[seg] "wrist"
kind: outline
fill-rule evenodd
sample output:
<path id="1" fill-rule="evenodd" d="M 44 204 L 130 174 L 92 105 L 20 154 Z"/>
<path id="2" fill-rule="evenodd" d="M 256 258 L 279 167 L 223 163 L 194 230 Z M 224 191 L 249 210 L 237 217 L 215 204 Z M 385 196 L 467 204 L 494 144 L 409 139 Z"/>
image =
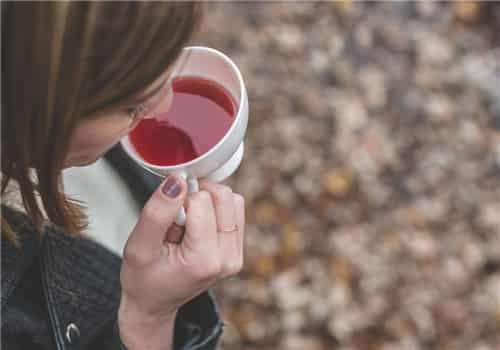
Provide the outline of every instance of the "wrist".
<path id="1" fill-rule="evenodd" d="M 169 350 L 172 348 L 174 326 L 177 313 L 177 310 L 167 313 L 155 314 L 144 311 L 132 304 L 122 302 L 119 307 L 118 316 L 119 334 L 123 344 L 130 350 L 140 349 Z"/>

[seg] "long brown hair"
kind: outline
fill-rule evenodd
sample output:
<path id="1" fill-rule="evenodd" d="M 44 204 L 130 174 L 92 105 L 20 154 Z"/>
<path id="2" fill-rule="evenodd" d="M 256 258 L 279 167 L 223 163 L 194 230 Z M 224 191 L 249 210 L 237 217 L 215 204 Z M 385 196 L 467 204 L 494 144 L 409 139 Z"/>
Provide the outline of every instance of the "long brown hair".
<path id="1" fill-rule="evenodd" d="M 180 2 L 2 2 L 2 53 L 1 72 L 2 94 L 1 115 L 2 199 L 9 182 L 13 180 L 18 184 L 24 207 L 35 224 L 41 225 L 46 217 L 70 233 L 78 233 L 85 225 L 85 218 L 79 206 L 64 196 L 61 179 L 61 172 L 72 132 L 79 122 L 96 114 L 121 107 L 146 89 L 173 63 L 199 23 L 200 7 L 196 3 Z M 2 218 L 2 223 L 8 227 L 8 223 Z"/>

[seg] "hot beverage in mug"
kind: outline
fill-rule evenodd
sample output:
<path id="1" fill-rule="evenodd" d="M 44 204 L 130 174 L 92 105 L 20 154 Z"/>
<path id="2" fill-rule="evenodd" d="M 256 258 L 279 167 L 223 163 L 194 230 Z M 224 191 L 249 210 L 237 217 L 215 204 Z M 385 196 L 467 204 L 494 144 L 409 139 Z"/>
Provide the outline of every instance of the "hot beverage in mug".
<path id="1" fill-rule="evenodd" d="M 172 166 L 188 162 L 206 153 L 222 139 L 233 123 L 237 109 L 236 103 L 228 91 L 221 85 L 211 80 L 203 78 L 181 76 L 173 80 L 173 100 L 169 111 L 154 118 L 142 120 L 130 134 L 130 140 L 139 155 L 150 164 L 162 166 Z"/>

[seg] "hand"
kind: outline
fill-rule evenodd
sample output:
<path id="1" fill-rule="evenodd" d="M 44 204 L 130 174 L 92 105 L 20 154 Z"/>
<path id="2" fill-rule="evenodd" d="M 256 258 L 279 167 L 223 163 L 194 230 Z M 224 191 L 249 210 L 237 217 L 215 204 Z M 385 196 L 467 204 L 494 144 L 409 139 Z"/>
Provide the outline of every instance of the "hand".
<path id="1" fill-rule="evenodd" d="M 178 308 L 222 279 L 239 272 L 243 264 L 243 239 L 245 220 L 244 215 L 245 207 L 243 197 L 233 193 L 229 187 L 207 182 L 200 183 L 200 192 L 191 194 L 186 198 L 186 182 L 171 175 L 152 196 L 145 206 L 135 227 L 126 244 L 121 271 L 122 296 L 119 311 L 119 323 L 122 340 L 130 350 L 135 348 L 168 349 L 172 339 L 173 325 Z M 179 228 L 174 229 L 174 220 L 185 199 L 187 213 L 185 231 L 180 243 L 171 243 L 179 238 Z"/>

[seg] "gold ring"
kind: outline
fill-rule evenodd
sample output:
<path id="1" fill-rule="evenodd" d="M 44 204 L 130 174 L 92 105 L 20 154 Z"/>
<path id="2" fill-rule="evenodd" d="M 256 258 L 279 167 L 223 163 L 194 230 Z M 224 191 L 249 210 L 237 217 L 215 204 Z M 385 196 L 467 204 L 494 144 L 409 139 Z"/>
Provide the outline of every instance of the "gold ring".
<path id="1" fill-rule="evenodd" d="M 235 224 L 233 228 L 227 229 L 222 229 L 218 232 L 225 233 L 233 233 L 237 231 L 238 231 L 238 225 Z"/>

